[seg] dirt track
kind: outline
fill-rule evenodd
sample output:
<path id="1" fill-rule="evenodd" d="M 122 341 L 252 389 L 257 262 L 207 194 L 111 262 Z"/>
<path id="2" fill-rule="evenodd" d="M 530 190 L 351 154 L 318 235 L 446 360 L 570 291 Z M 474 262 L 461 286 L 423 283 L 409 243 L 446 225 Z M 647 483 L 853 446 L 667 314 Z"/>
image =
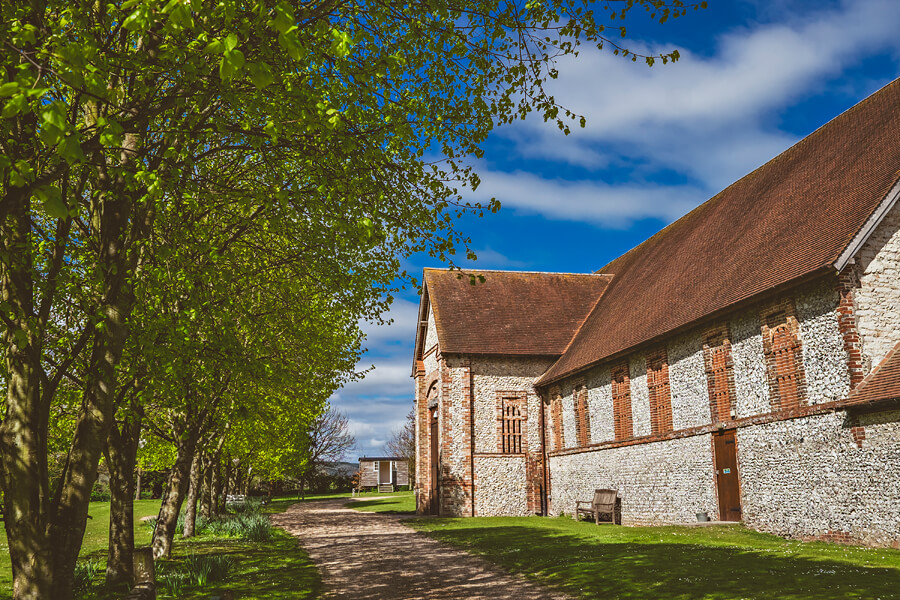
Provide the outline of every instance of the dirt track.
<path id="1" fill-rule="evenodd" d="M 521 577 L 504 572 L 482 559 L 440 543 L 401 524 L 398 516 L 352 510 L 343 506 L 345 499 L 297 503 L 284 513 L 271 516 L 273 523 L 295 536 L 321 570 L 327 598 L 378 599 L 477 599 L 484 598 L 536 600 L 564 599 L 568 596 L 546 589 Z"/>

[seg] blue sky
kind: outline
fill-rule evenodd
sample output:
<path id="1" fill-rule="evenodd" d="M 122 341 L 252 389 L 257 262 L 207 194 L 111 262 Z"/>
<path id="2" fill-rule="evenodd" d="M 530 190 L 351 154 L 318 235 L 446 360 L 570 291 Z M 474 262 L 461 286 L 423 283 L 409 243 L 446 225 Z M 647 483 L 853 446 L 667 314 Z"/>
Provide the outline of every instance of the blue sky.
<path id="1" fill-rule="evenodd" d="M 587 127 L 567 136 L 538 117 L 493 131 L 486 145 L 484 158 L 476 166 L 483 182 L 473 197 L 484 201 L 496 196 L 504 206 L 499 214 L 466 219 L 458 225 L 470 236 L 479 260 L 465 265 L 487 269 L 593 272 L 900 75 L 900 0 L 709 0 L 709 8 L 661 25 L 649 22 L 637 13 L 627 23 L 630 49 L 655 54 L 677 48 L 683 57 L 678 63 L 650 68 L 601 51 L 583 50 L 579 57 L 559 62 L 560 78 L 549 87 L 560 103 L 587 117 Z M 379 454 L 392 430 L 399 427 L 412 406 L 413 386 L 410 374 L 419 296 L 412 290 L 398 298 L 391 311 L 392 325 L 366 326 L 368 350 L 359 369 L 375 366 L 365 379 L 345 387 L 332 397 L 332 404 L 348 414 L 358 441 L 357 454 Z M 413 257 L 407 264 L 417 272 L 427 266 L 443 266 L 425 257 Z"/>

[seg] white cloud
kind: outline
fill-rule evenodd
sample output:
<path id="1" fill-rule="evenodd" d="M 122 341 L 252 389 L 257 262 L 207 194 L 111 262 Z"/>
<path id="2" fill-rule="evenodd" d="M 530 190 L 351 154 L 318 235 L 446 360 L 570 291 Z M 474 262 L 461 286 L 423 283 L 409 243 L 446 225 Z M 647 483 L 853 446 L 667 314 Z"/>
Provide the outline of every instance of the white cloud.
<path id="1" fill-rule="evenodd" d="M 415 336 L 418 313 L 418 304 L 401 298 L 394 300 L 389 311 L 386 316 L 392 320 L 390 324 L 380 325 L 369 323 L 363 323 L 361 327 L 366 336 L 365 343 L 377 345 L 386 341 L 397 340 L 403 341 Z"/>
<path id="2" fill-rule="evenodd" d="M 560 75 L 548 88 L 563 105 L 587 117 L 587 127 L 566 136 L 536 117 L 498 130 L 498 134 L 513 140 L 520 156 L 579 166 L 589 170 L 610 169 L 630 175 L 630 181 L 620 184 L 573 182 L 485 171 L 478 197 L 497 196 L 504 205 L 555 219 L 587 220 L 607 226 L 626 226 L 633 220 L 651 216 L 670 221 L 798 141 L 796 135 L 778 129 L 778 114 L 805 96 L 821 93 L 827 80 L 837 78 L 845 68 L 867 55 L 885 51 L 897 53 L 900 45 L 895 26 L 900 20 L 900 3 L 895 0 L 847 0 L 831 10 L 802 10 L 781 22 L 733 30 L 718 38 L 715 54 L 702 56 L 681 48 L 681 62 L 649 68 L 615 56 L 610 52 L 586 49 L 576 58 L 566 58 L 558 64 Z M 667 186 L 646 184 L 649 174 L 674 170 L 692 183 Z M 631 43 L 632 49 L 653 54 L 672 49 Z M 874 90 L 850 90 L 857 99 Z"/>
<path id="3" fill-rule="evenodd" d="M 482 184 L 476 193 L 476 198 L 483 199 L 494 197 L 500 199 L 504 206 L 526 213 L 539 214 L 552 218 L 593 222 L 609 227 L 625 227 L 633 220 L 643 218 L 656 218 L 667 221 L 675 219 L 707 198 L 703 190 L 686 186 L 678 188 L 647 185 L 611 185 L 596 181 L 582 181 L 548 180 L 529 173 L 520 172 L 506 173 L 498 171 L 482 171 Z"/>

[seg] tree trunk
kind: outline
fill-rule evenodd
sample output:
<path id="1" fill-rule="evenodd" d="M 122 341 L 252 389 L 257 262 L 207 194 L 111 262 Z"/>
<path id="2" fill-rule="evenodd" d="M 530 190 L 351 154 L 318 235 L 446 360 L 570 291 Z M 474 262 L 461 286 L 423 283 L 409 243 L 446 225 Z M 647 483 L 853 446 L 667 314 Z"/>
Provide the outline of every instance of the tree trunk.
<path id="1" fill-rule="evenodd" d="M 227 497 L 230 493 L 231 489 L 230 484 L 232 469 L 232 460 L 228 459 L 225 462 L 224 485 L 221 501 L 222 511 L 220 512 L 225 513 L 225 506 L 227 499 Z"/>
<path id="2" fill-rule="evenodd" d="M 221 514 L 220 507 L 220 499 L 222 495 L 222 491 L 221 464 L 218 456 L 213 464 L 211 476 L 212 480 L 210 494 L 211 492 L 210 504 L 211 516 L 217 516 Z"/>
<path id="3" fill-rule="evenodd" d="M 153 554 L 156 559 L 170 557 L 178 518 L 187 489 L 197 436 L 194 434 L 189 436 L 179 445 L 175 464 L 170 470 L 152 541 Z"/>
<path id="4" fill-rule="evenodd" d="M 191 465 L 189 480 L 189 488 L 187 493 L 183 534 L 183 538 L 189 538 L 194 536 L 196 527 L 197 503 L 199 495 L 200 481 L 200 467 L 202 459 L 202 454 L 199 450 L 195 452 Z"/>
<path id="5" fill-rule="evenodd" d="M 142 470 L 139 466 L 137 469 L 136 480 L 134 500 L 141 500 L 141 488 Z"/>
<path id="6" fill-rule="evenodd" d="M 135 478 L 134 473 L 141 428 L 140 417 L 132 413 L 126 416 L 120 432 L 118 426 L 111 427 L 107 440 L 105 455 L 110 474 L 110 513 L 108 555 L 106 571 L 106 584 L 109 589 L 129 589 L 134 583 L 133 561 L 134 541 L 133 505 L 135 494 Z"/>
<path id="7" fill-rule="evenodd" d="M 200 504 L 199 514 L 201 518 L 208 520 L 211 516 L 212 478 L 213 462 L 207 459 L 205 467 L 202 471 L 201 479 L 200 496 L 199 500 Z"/>
<path id="8" fill-rule="evenodd" d="M 39 376 L 36 366 L 26 355 L 30 349 L 26 347 L 7 354 L 7 411 L 0 427 L 0 475 L 4 497 L 4 522 L 11 561 L 13 584 L 13 597 L 18 600 L 39 600 L 52 597 L 51 592 L 53 581 L 52 558 L 52 540 L 46 535 L 50 511 L 47 466 L 47 445 L 45 419 L 38 386 Z"/>

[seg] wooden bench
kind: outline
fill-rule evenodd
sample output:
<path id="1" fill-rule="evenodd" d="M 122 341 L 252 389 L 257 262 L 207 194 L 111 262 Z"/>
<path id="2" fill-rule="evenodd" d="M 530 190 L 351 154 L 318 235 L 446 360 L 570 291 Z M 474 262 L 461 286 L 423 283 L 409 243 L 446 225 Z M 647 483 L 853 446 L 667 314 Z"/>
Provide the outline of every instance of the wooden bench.
<path id="1" fill-rule="evenodd" d="M 608 520 L 605 518 L 602 519 L 605 522 L 615 523 L 615 515 L 617 496 L 617 490 L 607 489 L 597 489 L 594 493 L 594 498 L 590 501 L 576 501 L 576 519 L 579 520 L 582 515 L 592 516 L 596 524 L 600 524 L 602 515 L 608 515 Z"/>

